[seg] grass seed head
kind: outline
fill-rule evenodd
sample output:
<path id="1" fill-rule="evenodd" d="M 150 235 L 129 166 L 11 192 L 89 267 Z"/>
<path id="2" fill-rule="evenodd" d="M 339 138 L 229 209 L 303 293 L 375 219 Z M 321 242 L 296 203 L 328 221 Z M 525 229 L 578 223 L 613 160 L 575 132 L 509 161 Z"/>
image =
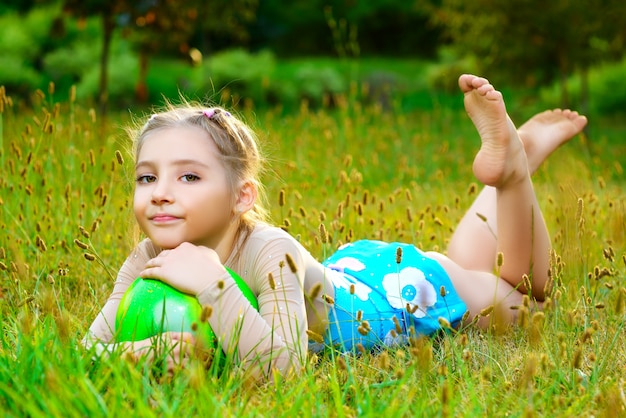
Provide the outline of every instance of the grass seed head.
<path id="1" fill-rule="evenodd" d="M 79 226 L 79 230 L 80 232 L 83 236 L 84 237 L 88 239 L 90 238 L 90 234 L 83 226 Z"/>
<path id="2" fill-rule="evenodd" d="M 203 322 L 208 322 L 208 321 L 212 314 L 213 310 L 212 306 L 210 305 L 203 305 L 200 317 L 200 321 Z"/>
<path id="3" fill-rule="evenodd" d="M 96 258 L 96 256 L 90 253 L 84 253 L 83 255 L 86 260 L 90 261 L 94 261 Z"/>
<path id="4" fill-rule="evenodd" d="M 74 239 L 74 243 L 80 248 L 83 249 L 87 249 L 89 248 L 88 244 L 87 244 L 83 242 L 78 239 Z"/>
<path id="5" fill-rule="evenodd" d="M 586 328 L 582 335 L 580 339 L 581 344 L 585 344 L 586 342 L 590 341 L 594 332 L 594 329 L 592 328 Z"/>
<path id="6" fill-rule="evenodd" d="M 518 324 L 521 328 L 525 328 L 528 326 L 530 313 L 528 307 L 522 304 L 519 308 L 517 318 Z"/>
<path id="7" fill-rule="evenodd" d="M 344 358 L 342 357 L 344 356 L 338 356 L 337 359 L 336 363 L 339 369 L 344 371 L 348 368 Z"/>
<path id="8" fill-rule="evenodd" d="M 322 223 L 320 223 L 319 228 L 319 237 L 322 243 L 324 244 L 328 243 L 328 233 L 324 224 Z"/>
<path id="9" fill-rule="evenodd" d="M 578 347 L 574 353 L 572 360 L 572 367 L 575 369 L 580 369 L 582 365 L 583 355 L 582 348 Z"/>
<path id="10" fill-rule="evenodd" d="M 439 317 L 438 320 L 438 322 L 442 329 L 452 329 L 450 322 L 445 318 L 441 317 Z"/>
<path id="11" fill-rule="evenodd" d="M 276 289 L 276 286 L 274 278 L 272 272 L 269 272 L 268 275 L 268 282 L 271 289 L 274 290 Z"/>
<path id="12" fill-rule="evenodd" d="M 324 338 L 319 334 L 309 329 L 307 329 L 306 332 L 309 339 L 317 343 L 322 344 L 324 343 Z"/>
<path id="13" fill-rule="evenodd" d="M 482 317 L 485 317 L 489 315 L 493 312 L 494 308 L 494 305 L 491 305 L 481 310 L 479 315 Z"/>
<path id="14" fill-rule="evenodd" d="M 309 296 L 310 300 L 313 300 L 317 298 L 320 294 L 322 290 L 322 284 L 321 282 L 317 282 L 311 289 L 311 290 L 308 296 Z"/>
<path id="15" fill-rule="evenodd" d="M 578 198 L 577 202 L 577 206 L 576 219 L 577 220 L 580 222 L 582 221 L 583 217 L 584 206 L 584 202 L 582 198 Z"/>
<path id="16" fill-rule="evenodd" d="M 279 197 L 278 202 L 279 206 L 282 207 L 285 205 L 285 190 L 283 189 L 281 189 L 279 193 Z"/>
<path id="17" fill-rule="evenodd" d="M 288 253 L 286 253 L 285 256 L 287 263 L 292 273 L 296 273 L 298 270 L 297 266 L 292 256 Z"/>
<path id="18" fill-rule="evenodd" d="M 337 207 L 337 211 L 336 215 L 338 219 L 339 219 L 343 217 L 343 204 L 340 202 Z"/>
<path id="19" fill-rule="evenodd" d="M 402 247 L 398 246 L 396 250 L 396 264 L 401 264 L 403 252 Z"/>
<path id="20" fill-rule="evenodd" d="M 125 165 L 124 164 L 124 160 L 122 154 L 119 150 L 118 150 L 115 151 L 115 156 L 118 164 L 121 166 Z"/>
<path id="21" fill-rule="evenodd" d="M 615 303 L 615 305 L 614 310 L 615 314 L 620 315 L 624 312 L 626 295 L 626 288 L 621 287 L 618 293 Z"/>

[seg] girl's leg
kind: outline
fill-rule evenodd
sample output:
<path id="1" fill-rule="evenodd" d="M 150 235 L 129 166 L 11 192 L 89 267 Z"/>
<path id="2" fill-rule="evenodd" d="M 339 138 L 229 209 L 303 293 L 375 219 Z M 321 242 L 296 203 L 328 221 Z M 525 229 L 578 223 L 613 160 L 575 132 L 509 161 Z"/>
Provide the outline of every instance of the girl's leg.
<path id="1" fill-rule="evenodd" d="M 447 253 L 450 258 L 464 268 L 472 270 L 491 272 L 494 268 L 497 250 L 497 230 L 496 188 L 489 186 L 485 186 L 475 200 L 456 228 L 448 246 Z M 518 134 L 522 142 L 527 156 L 529 173 L 532 175 L 549 155 L 561 145 L 582 131 L 587 122 L 587 118 L 571 110 L 554 109 L 545 111 L 534 116 L 518 129 Z"/>
<path id="2" fill-rule="evenodd" d="M 479 315 L 482 310 L 491 306 L 495 308 L 493 314 L 483 317 L 479 317 L 478 325 L 484 328 L 489 327 L 495 317 L 496 323 L 510 324 L 516 321 L 518 310 L 512 307 L 518 307 L 522 304 L 523 295 L 516 288 L 506 281 L 488 272 L 465 269 L 451 259 L 440 253 L 428 252 L 428 256 L 438 261 L 450 278 L 457 293 L 465 303 L 470 314 L 469 321 Z"/>
<path id="3" fill-rule="evenodd" d="M 511 288 L 517 289 L 521 293 L 532 291 L 533 296 L 541 301 L 544 297 L 544 287 L 548 278 L 550 239 L 530 179 L 530 171 L 523 145 L 516 130 L 507 114 L 501 93 L 495 90 L 485 79 L 470 75 L 462 75 L 459 80 L 459 84 L 465 95 L 464 100 L 466 109 L 481 138 L 482 145 L 474 160 L 473 168 L 476 178 L 484 184 L 495 188 L 496 198 L 496 220 L 498 235 L 496 251 L 503 253 L 503 262 L 499 269 L 501 280 L 494 280 L 489 288 L 480 289 L 476 282 L 468 283 L 467 271 L 463 269 L 463 274 L 459 273 L 460 268 L 451 268 L 450 263 L 443 263 L 460 293 L 470 306 L 474 306 L 474 302 L 483 302 L 486 293 L 500 302 L 502 294 L 500 289 L 504 289 L 506 294 L 516 298 Z M 532 281 L 532 289 L 525 289 L 522 278 L 527 274 Z M 480 272 L 474 272 L 471 276 L 485 274 Z M 489 291 L 495 288 L 495 292 Z"/>
<path id="4" fill-rule="evenodd" d="M 498 230 L 497 251 L 503 253 L 503 261 L 499 272 L 499 276 L 521 292 L 532 291 L 533 296 L 541 301 L 544 297 L 544 287 L 548 278 L 550 238 L 534 192 L 527 160 L 523 145 L 515 127 L 508 116 L 502 96 L 486 79 L 470 75 L 462 75 L 458 82 L 464 94 L 465 107 L 481 138 L 481 147 L 474 160 L 473 169 L 475 177 L 484 184 L 496 188 L 496 221 Z M 532 289 L 524 289 L 522 281 L 523 275 L 528 275 L 532 280 Z"/>

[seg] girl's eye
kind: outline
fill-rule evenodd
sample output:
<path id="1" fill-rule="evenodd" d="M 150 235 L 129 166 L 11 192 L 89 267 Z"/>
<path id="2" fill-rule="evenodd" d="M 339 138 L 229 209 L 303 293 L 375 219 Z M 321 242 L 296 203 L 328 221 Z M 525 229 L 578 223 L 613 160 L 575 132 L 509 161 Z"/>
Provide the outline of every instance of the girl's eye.
<path id="1" fill-rule="evenodd" d="M 137 175 L 136 181 L 137 183 L 142 184 L 152 183 L 152 182 L 156 181 L 156 177 L 152 175 L 139 175 L 138 177 Z"/>
<path id="2" fill-rule="evenodd" d="M 197 175 L 193 174 L 186 174 L 181 177 L 181 178 L 183 182 L 194 182 L 199 180 L 200 179 Z"/>

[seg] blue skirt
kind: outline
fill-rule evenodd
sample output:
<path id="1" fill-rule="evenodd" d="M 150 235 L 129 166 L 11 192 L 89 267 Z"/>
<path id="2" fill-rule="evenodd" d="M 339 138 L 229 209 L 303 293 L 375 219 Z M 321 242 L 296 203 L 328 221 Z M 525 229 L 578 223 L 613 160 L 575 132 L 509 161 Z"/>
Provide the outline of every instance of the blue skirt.
<path id="1" fill-rule="evenodd" d="M 411 328 L 419 335 L 430 335 L 442 328 L 438 319 L 443 318 L 454 327 L 458 325 L 467 309 L 465 304 L 457 294 L 445 270 L 434 260 L 411 244 L 391 243 L 369 240 L 362 240 L 345 245 L 323 262 L 335 289 L 334 303 L 330 304 L 329 324 L 325 336 L 325 343 L 344 351 L 352 351 L 359 342 L 366 349 L 407 343 Z"/>

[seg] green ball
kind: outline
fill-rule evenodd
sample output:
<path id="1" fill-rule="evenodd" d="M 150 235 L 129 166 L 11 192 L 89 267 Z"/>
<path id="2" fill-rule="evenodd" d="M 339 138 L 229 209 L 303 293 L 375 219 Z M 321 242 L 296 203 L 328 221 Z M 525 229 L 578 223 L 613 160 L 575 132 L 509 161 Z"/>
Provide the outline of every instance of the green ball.
<path id="1" fill-rule="evenodd" d="M 191 332 L 206 347 L 216 347 L 216 337 L 208 322 L 200 320 L 202 308 L 196 297 L 182 292 L 158 280 L 146 278 L 137 278 L 126 291 L 120 302 L 116 316 L 116 338 L 117 342 L 143 340 L 160 334 L 164 332 Z M 227 267 L 228 271 L 252 306 L 258 310 L 258 304 L 254 295 L 243 279 Z"/>

